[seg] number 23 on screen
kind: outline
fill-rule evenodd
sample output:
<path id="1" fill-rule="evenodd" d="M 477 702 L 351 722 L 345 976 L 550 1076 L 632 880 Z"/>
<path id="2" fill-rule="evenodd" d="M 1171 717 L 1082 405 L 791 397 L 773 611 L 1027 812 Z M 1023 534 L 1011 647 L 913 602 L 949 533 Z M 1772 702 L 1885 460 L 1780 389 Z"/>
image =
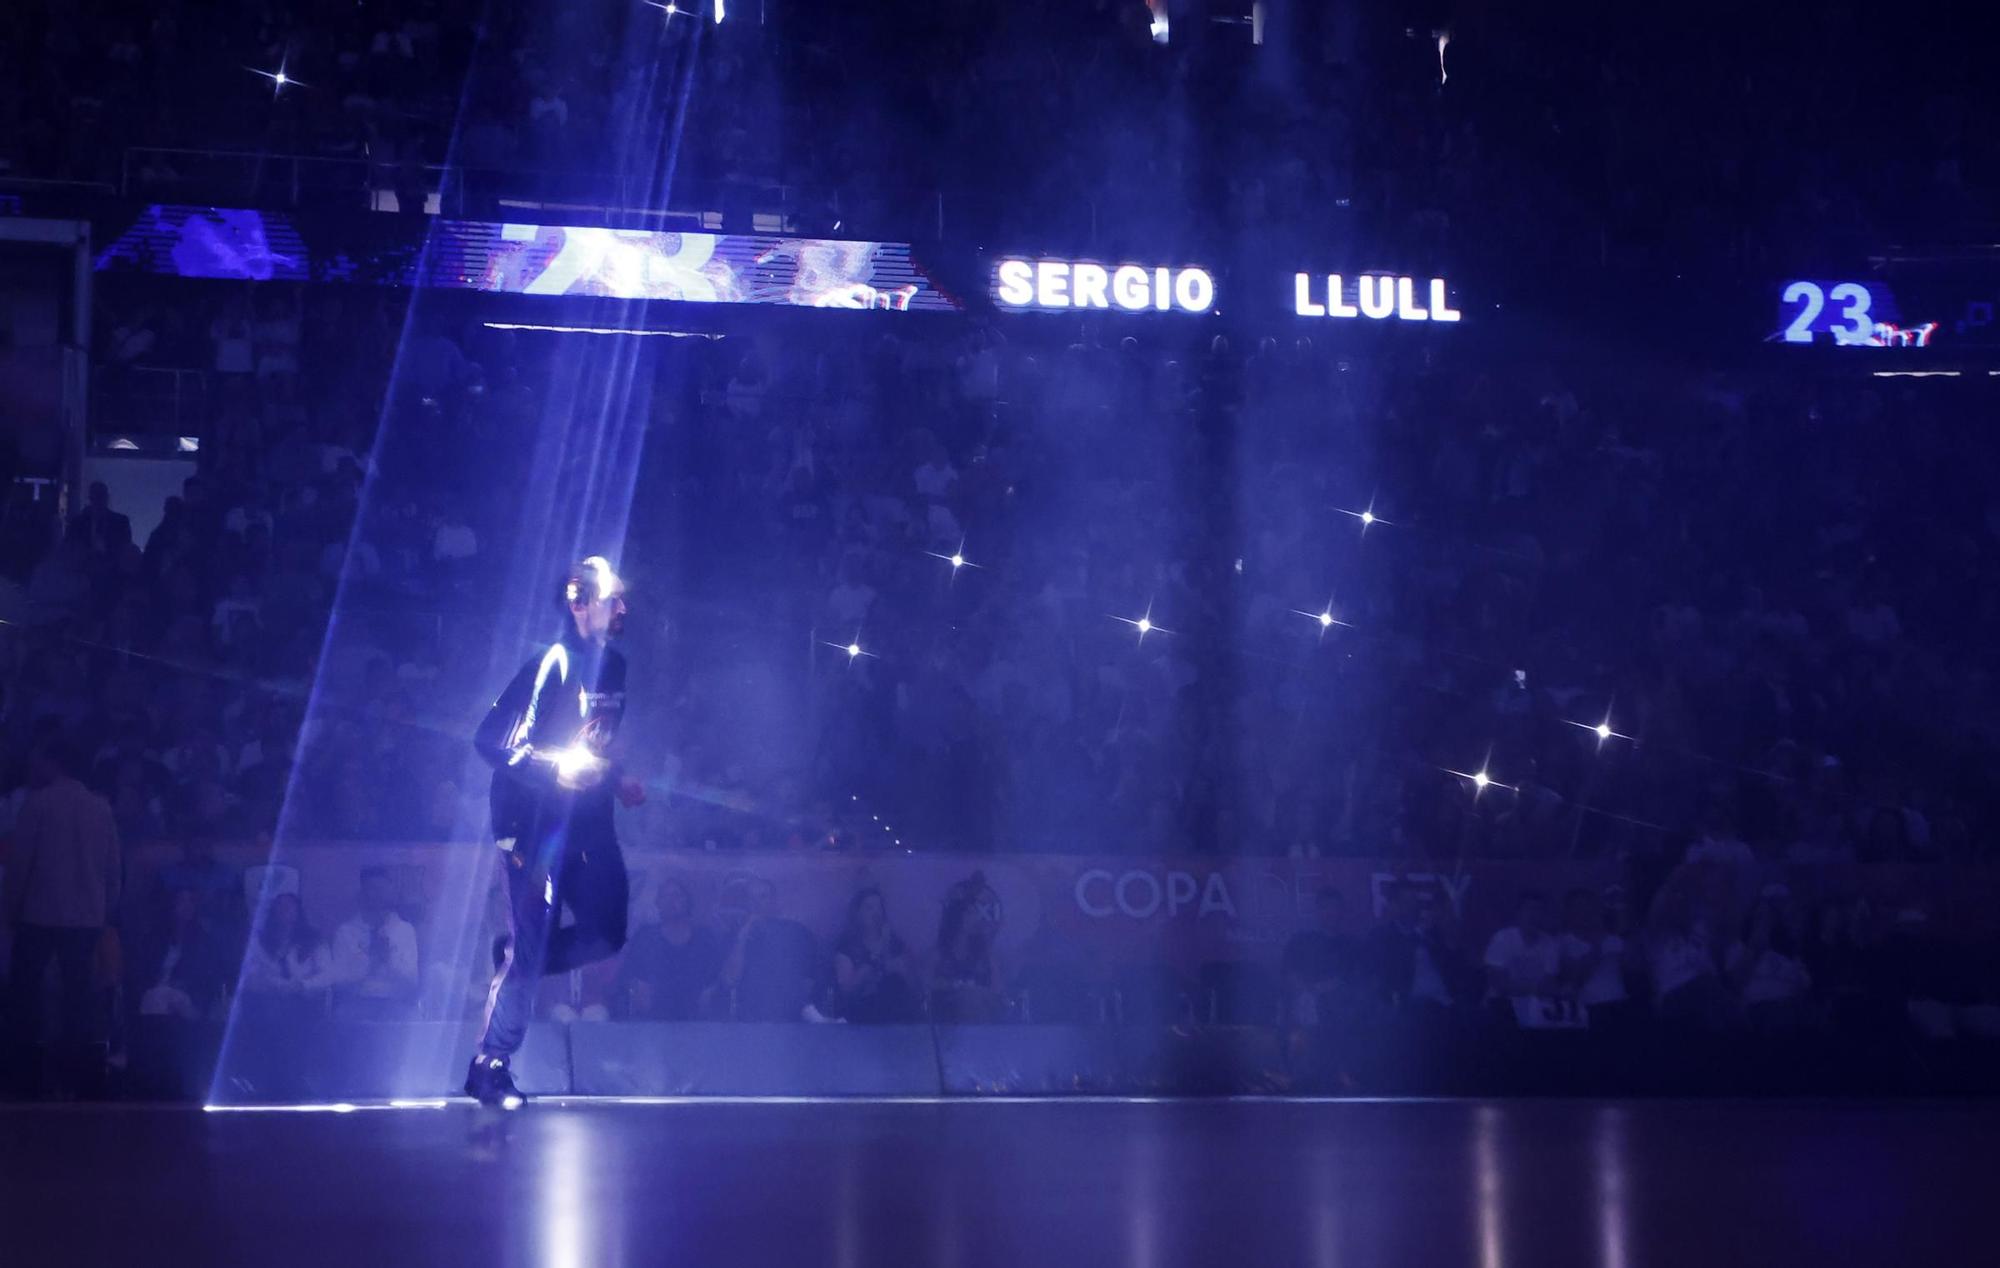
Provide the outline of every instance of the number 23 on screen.
<path id="1" fill-rule="evenodd" d="M 1873 294 L 1865 284 L 1843 281 L 1827 287 L 1816 281 L 1791 281 L 1783 290 L 1781 318 L 1789 318 L 1782 334 L 1784 341 L 1790 343 L 1812 343 L 1815 331 L 1826 331 L 1853 343 L 1865 340 L 1873 331 L 1875 319 L 1872 314 Z"/>

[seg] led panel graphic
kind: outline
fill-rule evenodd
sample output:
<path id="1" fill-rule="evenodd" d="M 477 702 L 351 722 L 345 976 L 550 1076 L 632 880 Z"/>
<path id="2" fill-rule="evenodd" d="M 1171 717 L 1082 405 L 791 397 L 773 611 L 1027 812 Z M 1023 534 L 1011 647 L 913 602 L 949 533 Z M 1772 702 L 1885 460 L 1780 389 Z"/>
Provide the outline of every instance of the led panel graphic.
<path id="1" fill-rule="evenodd" d="M 407 241 L 357 251 L 351 245 L 310 247 L 295 218 L 284 213 L 155 204 L 98 256 L 98 270 L 130 269 L 192 278 L 348 282 L 480 290 L 489 292 L 899 311 L 958 311 L 962 306 L 933 283 L 905 244 L 750 235 L 735 235 L 439 220 L 431 222 L 428 254 Z"/>

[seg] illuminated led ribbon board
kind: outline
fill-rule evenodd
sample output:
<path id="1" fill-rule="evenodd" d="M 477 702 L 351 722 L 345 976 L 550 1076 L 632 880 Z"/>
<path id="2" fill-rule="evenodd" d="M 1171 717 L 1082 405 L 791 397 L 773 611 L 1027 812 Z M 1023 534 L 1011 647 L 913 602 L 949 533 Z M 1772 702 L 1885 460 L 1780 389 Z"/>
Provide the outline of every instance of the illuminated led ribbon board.
<path id="1" fill-rule="evenodd" d="M 1451 305 L 1451 289 L 1444 278 L 1375 273 L 1357 275 L 1298 273 L 1293 276 L 1293 311 L 1298 317 L 1384 321 L 1457 323 L 1462 320 L 1462 312 Z"/>
<path id="2" fill-rule="evenodd" d="M 97 256 L 99 271 L 133 270 L 191 278 L 344 282 L 540 295 L 890 311 L 962 311 L 962 305 L 936 285 L 903 243 L 443 220 L 431 221 L 427 251 L 405 241 L 366 250 L 312 250 L 295 219 L 285 213 L 154 204 Z"/>
<path id="3" fill-rule="evenodd" d="M 993 265 L 991 299 L 1003 311 L 1079 311 L 1200 314 L 1216 311 L 1217 287 L 1213 273 L 1202 267 L 1043 258 L 1005 257 Z M 1463 319 L 1445 279 L 1376 273 L 1356 275 L 1298 273 L 1293 276 L 1293 312 L 1297 317 L 1415 322 L 1457 322 Z"/>
<path id="4" fill-rule="evenodd" d="M 1989 353 L 2000 344 L 2000 275 L 1982 261 L 1940 260 L 1893 263 L 1887 270 L 1784 281 L 1776 286 L 1777 320 L 1764 342 L 1781 345 L 1852 348 L 1943 349 L 1955 353 L 1975 351 Z"/>
<path id="5" fill-rule="evenodd" d="M 1006 257 L 994 264 L 991 297 L 996 307 L 1008 311 L 1069 311 L 1172 312 L 1195 315 L 1213 310 L 1217 290 L 1212 272 L 1200 266 L 1170 266 L 1045 258 Z"/>

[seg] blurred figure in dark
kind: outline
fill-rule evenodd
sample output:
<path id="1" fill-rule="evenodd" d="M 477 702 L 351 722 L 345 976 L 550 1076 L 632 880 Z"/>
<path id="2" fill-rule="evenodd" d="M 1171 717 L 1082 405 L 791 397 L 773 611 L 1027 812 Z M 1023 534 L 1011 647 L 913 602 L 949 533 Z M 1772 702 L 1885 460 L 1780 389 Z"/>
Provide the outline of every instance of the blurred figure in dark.
<path id="1" fill-rule="evenodd" d="M 13 936 L 8 1002 L 9 1029 L 23 1082 L 34 1088 L 32 1065 L 39 1051 L 44 983 L 52 963 L 59 974 L 61 1005 L 61 1064 L 72 1074 L 82 1074 L 85 1054 L 98 1039 L 90 996 L 97 953 L 120 898 L 122 873 L 121 845 L 110 805 L 78 780 L 79 759 L 65 740 L 53 736 L 40 743 L 29 763 L 29 791 L 17 815 L 5 872 L 4 902 L 0 906 Z"/>
<path id="2" fill-rule="evenodd" d="M 792 1022 L 817 1018 L 810 1001 L 823 973 L 819 949 L 811 932 L 801 923 L 778 914 L 776 888 L 767 878 L 750 878 L 736 900 L 743 904 L 729 941 L 730 947 L 706 1010 L 711 1015 L 743 1021 Z"/>
<path id="3" fill-rule="evenodd" d="M 216 1014 L 227 992 L 226 957 L 221 940 L 204 920 L 198 896 L 191 890 L 179 889 L 169 892 L 164 913 L 152 927 L 141 932 L 131 953 L 129 993 L 140 1016 L 196 1021 Z"/>
<path id="4" fill-rule="evenodd" d="M 130 518 L 113 510 L 110 505 L 108 487 L 103 481 L 94 481 L 88 486 L 86 506 L 70 520 L 67 531 L 69 537 L 84 544 L 93 559 L 105 561 L 114 559 L 133 541 Z"/>
<path id="5" fill-rule="evenodd" d="M 855 1023 L 904 1023 L 919 1020 L 921 1009 L 908 947 L 889 925 L 884 897 L 878 888 L 868 887 L 855 894 L 849 906 L 845 927 L 834 954 L 830 1014 Z"/>
<path id="6" fill-rule="evenodd" d="M 937 957 L 929 997 L 930 1019 L 947 1022 L 983 1022 L 1000 1020 L 1005 1004 L 996 987 L 991 951 L 1002 921 L 1000 898 L 979 871 L 952 887 L 946 896 L 940 922 Z"/>
<path id="7" fill-rule="evenodd" d="M 685 884 L 669 877 L 657 885 L 658 919 L 635 930 L 622 956 L 613 993 L 615 1015 L 631 1020 L 686 1021 L 697 1017 L 702 994 L 714 983 L 721 967 L 722 951 L 714 933 L 695 921 L 693 897 Z"/>
<path id="8" fill-rule="evenodd" d="M 1456 954 L 1439 935 L 1439 921 L 1433 904 L 1424 903 L 1414 887 L 1398 880 L 1385 887 L 1383 918 L 1368 939 L 1364 954 L 1376 986 L 1392 1005 L 1406 1009 L 1449 1010 L 1458 998 L 1454 982 L 1460 975 Z"/>
<path id="9" fill-rule="evenodd" d="M 1344 897 L 1338 889 L 1323 886 L 1317 893 L 1316 926 L 1294 934 L 1284 945 L 1281 967 L 1288 995 L 1288 1019 L 1296 1025 L 1316 1025 L 1329 1021 L 1359 984 L 1360 951 L 1348 931 Z"/>

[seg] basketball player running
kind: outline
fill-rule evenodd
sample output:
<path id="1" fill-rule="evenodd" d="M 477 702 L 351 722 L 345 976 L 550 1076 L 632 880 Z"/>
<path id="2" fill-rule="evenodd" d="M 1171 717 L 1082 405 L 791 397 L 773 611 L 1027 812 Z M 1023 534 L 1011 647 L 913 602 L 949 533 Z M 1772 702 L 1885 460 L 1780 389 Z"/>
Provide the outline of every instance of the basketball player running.
<path id="1" fill-rule="evenodd" d="M 621 633 L 626 610 L 623 584 L 606 559 L 593 555 L 569 570 L 560 593 L 566 619 L 560 638 L 521 668 L 476 730 L 475 746 L 494 770 L 491 792 L 492 832 L 502 860 L 511 930 L 491 986 L 483 1035 L 466 1077 L 465 1092 L 488 1105 L 512 1109 L 524 1103 L 508 1066 L 524 1037 L 542 975 L 562 973 L 617 953 L 626 941 L 628 879 L 613 825 L 613 801 L 634 807 L 645 800 L 642 784 L 621 774 L 606 754 L 624 712 L 626 663 L 609 642 Z M 561 926 L 563 906 L 569 907 L 574 923 Z"/>

